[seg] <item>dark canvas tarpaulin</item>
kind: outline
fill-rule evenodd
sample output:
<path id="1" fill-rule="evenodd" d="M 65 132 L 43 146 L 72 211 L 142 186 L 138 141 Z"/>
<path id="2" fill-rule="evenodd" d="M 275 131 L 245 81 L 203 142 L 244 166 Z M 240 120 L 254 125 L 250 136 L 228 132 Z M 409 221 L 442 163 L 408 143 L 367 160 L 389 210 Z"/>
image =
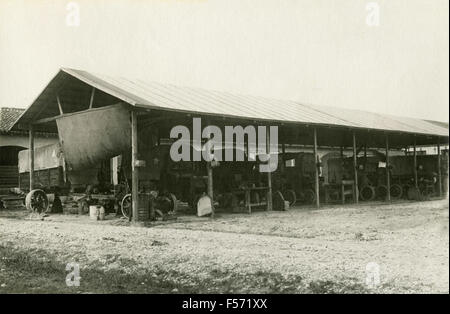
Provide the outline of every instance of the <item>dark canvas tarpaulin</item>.
<path id="1" fill-rule="evenodd" d="M 69 170 L 79 170 L 87 167 L 91 167 L 106 159 L 122 154 L 131 147 L 131 129 L 129 109 L 123 104 L 114 105 L 102 108 L 97 108 L 87 111 L 66 115 L 56 120 L 62 149 Z"/>

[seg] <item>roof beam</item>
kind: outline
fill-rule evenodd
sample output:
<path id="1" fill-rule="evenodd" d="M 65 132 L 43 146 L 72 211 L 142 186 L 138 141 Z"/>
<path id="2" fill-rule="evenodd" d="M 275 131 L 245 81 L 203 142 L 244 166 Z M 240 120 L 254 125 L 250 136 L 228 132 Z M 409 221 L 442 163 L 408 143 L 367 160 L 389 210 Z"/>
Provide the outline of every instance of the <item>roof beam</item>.
<path id="1" fill-rule="evenodd" d="M 58 118 L 64 116 L 62 115 L 63 114 L 51 117 L 40 119 L 36 121 L 33 122 L 33 124 L 42 124 L 54 121 Z"/>
<path id="2" fill-rule="evenodd" d="M 31 124 L 41 124 L 51 122 L 56 120 L 56 119 L 81 113 L 85 113 L 87 112 L 101 110 L 116 106 L 120 104 L 123 104 L 123 102 L 120 102 L 115 104 L 101 107 L 83 110 L 80 111 L 63 114 L 58 115 L 56 116 L 44 118 L 35 121 Z"/>
<path id="3" fill-rule="evenodd" d="M 92 109 L 93 105 L 94 97 L 96 88 L 95 90 L 95 87 L 92 87 L 91 97 L 90 98 L 89 109 Z"/>
<path id="4" fill-rule="evenodd" d="M 63 115 L 64 114 L 62 108 L 59 96 L 58 94 L 56 97 L 59 110 L 60 114 L 61 115 Z"/>

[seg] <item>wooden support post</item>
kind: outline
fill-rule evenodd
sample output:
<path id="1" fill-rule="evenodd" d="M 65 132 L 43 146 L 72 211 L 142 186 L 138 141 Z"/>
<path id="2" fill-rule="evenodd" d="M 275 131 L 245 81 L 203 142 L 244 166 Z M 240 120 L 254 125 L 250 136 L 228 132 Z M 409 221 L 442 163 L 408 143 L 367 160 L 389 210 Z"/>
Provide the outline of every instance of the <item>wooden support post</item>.
<path id="1" fill-rule="evenodd" d="M 207 162 L 207 191 L 208 195 L 211 199 L 211 206 L 212 210 L 211 214 L 211 218 L 214 218 L 215 212 L 214 208 L 213 191 L 213 170 L 211 164 L 211 162 Z"/>
<path id="2" fill-rule="evenodd" d="M 132 192 L 131 190 L 132 198 L 132 218 L 133 222 L 137 222 L 139 217 L 138 218 L 139 194 L 139 175 L 138 168 L 136 165 L 138 158 L 138 144 L 137 113 L 133 110 L 131 113 L 131 147 L 132 153 L 131 151 L 132 175 Z"/>
<path id="3" fill-rule="evenodd" d="M 442 182 L 441 165 L 441 160 L 440 143 L 440 139 L 438 136 L 437 149 L 437 154 L 438 162 L 437 160 L 438 174 L 438 187 L 439 197 L 442 197 Z"/>
<path id="4" fill-rule="evenodd" d="M 314 128 L 313 135 L 313 148 L 314 152 L 315 168 L 315 185 L 316 203 L 316 207 L 319 208 L 320 206 L 320 202 L 319 183 L 319 167 L 318 158 L 317 139 L 317 130 L 318 129 Z"/>
<path id="5" fill-rule="evenodd" d="M 247 204 L 247 208 L 248 214 L 251 214 L 251 199 L 250 188 L 246 188 L 244 194 L 245 192 L 245 203 Z"/>
<path id="6" fill-rule="evenodd" d="M 211 207 L 212 211 L 211 214 L 211 218 L 214 218 L 215 214 L 214 203 L 213 176 L 213 169 L 211 163 L 211 161 L 208 161 L 206 167 L 207 165 L 207 193 L 211 200 Z M 207 125 L 210 125 L 210 121 L 211 120 L 207 119 Z"/>
<path id="7" fill-rule="evenodd" d="M 414 170 L 413 168 L 414 180 L 414 184 L 416 189 L 418 189 L 418 184 L 417 159 L 416 141 L 416 137 L 414 137 L 413 155 L 413 164 Z"/>
<path id="8" fill-rule="evenodd" d="M 93 104 L 95 92 L 95 87 L 92 87 L 91 97 L 90 98 L 89 109 L 92 109 L 93 108 Z"/>
<path id="9" fill-rule="evenodd" d="M 390 175 L 389 152 L 389 140 L 387 132 L 386 134 L 386 180 L 387 192 L 386 197 L 388 202 L 392 201 L 391 200 L 390 191 Z"/>
<path id="10" fill-rule="evenodd" d="M 60 113 L 60 115 L 63 115 L 64 114 L 62 108 L 62 106 L 60 100 L 59 95 L 56 96 L 58 108 Z"/>
<path id="11" fill-rule="evenodd" d="M 364 170 L 366 173 L 367 169 L 367 140 L 364 145 Z"/>
<path id="12" fill-rule="evenodd" d="M 341 179 L 341 200 L 342 204 L 345 204 L 345 188 L 342 181 L 345 179 L 343 179 L 344 171 L 344 151 L 343 144 L 341 144 L 340 149 L 340 161 Z"/>
<path id="13" fill-rule="evenodd" d="M 30 191 L 33 190 L 34 186 L 34 132 L 33 127 L 31 124 L 29 127 L 29 185 Z"/>
<path id="14" fill-rule="evenodd" d="M 358 178 L 358 167 L 357 162 L 356 143 L 356 135 L 354 130 L 353 135 L 353 158 L 354 178 L 354 199 L 355 203 L 359 204 L 359 197 Z"/>
<path id="15" fill-rule="evenodd" d="M 268 186 L 267 197 L 266 196 L 267 201 L 267 205 L 266 209 L 271 211 L 272 209 L 273 211 L 272 189 L 272 177 L 271 173 L 270 168 L 270 166 L 267 173 L 267 177 L 268 183 L 267 181 Z M 270 135 L 269 128 L 270 127 L 266 126 L 266 148 L 267 154 L 270 154 Z M 271 156 L 269 156 L 268 162 L 270 165 L 270 160 Z"/>

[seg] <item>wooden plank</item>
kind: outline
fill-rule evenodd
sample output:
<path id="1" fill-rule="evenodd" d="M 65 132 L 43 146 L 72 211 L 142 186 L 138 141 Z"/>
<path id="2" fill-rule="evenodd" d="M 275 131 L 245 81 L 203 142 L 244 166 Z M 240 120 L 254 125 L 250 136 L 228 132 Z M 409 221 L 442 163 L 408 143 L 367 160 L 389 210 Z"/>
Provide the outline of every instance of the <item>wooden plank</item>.
<path id="1" fill-rule="evenodd" d="M 343 168 L 344 162 L 344 151 L 343 144 L 341 144 L 340 149 L 340 161 L 341 181 L 341 200 L 342 204 L 345 204 L 345 188 L 342 182 L 344 173 L 344 166 Z"/>
<path id="2" fill-rule="evenodd" d="M 417 164 L 417 153 L 416 142 L 416 138 L 414 135 L 413 157 L 413 164 L 414 170 L 413 168 L 414 177 L 414 181 L 415 187 L 417 190 L 418 186 L 418 181 Z"/>
<path id="3" fill-rule="evenodd" d="M 389 159 L 389 138 L 387 133 L 386 135 L 385 141 L 386 145 L 386 179 L 387 195 L 386 193 L 387 201 L 389 202 L 391 201 L 390 188 L 390 171 L 389 166 L 390 168 Z"/>
<path id="4" fill-rule="evenodd" d="M 211 207 L 212 211 L 211 214 L 211 218 L 214 218 L 215 212 L 214 208 L 213 193 L 213 170 L 211 164 L 211 162 L 207 162 L 207 166 L 206 164 L 207 170 L 207 186 L 208 196 L 210 197 L 211 201 Z"/>
<path id="5" fill-rule="evenodd" d="M 38 124 L 42 124 L 55 121 L 57 119 L 64 116 L 65 115 L 57 115 L 59 116 L 47 117 L 49 118 L 44 118 L 37 120 L 34 122 L 33 123 L 34 125 Z"/>
<path id="6" fill-rule="evenodd" d="M 359 202 L 359 198 L 358 179 L 358 168 L 357 161 L 356 142 L 356 134 L 354 130 L 353 133 L 353 158 L 354 178 L 354 200 L 357 205 Z"/>
<path id="7" fill-rule="evenodd" d="M 58 107 L 60 114 L 61 115 L 63 115 L 64 114 L 62 108 L 62 106 L 60 100 L 59 95 L 56 96 L 57 100 Z"/>
<path id="8" fill-rule="evenodd" d="M 314 128 L 313 135 L 313 146 L 315 165 L 315 183 L 316 203 L 316 207 L 319 208 L 320 206 L 319 180 L 318 155 L 317 149 L 318 151 L 317 144 L 317 130 L 318 129 Z"/>
<path id="9" fill-rule="evenodd" d="M 132 193 L 131 191 L 132 197 L 132 218 L 134 222 L 137 222 L 139 218 L 138 215 L 138 209 L 139 203 L 138 198 L 139 196 L 138 192 L 139 174 L 138 167 L 136 167 L 136 163 L 138 159 L 138 143 L 137 116 L 136 111 L 132 110 L 131 113 L 131 136 L 132 156 L 131 160 L 132 164 Z"/>
<path id="10" fill-rule="evenodd" d="M 18 185 L 19 174 L 18 170 L 18 166 L 0 166 L 0 187 L 4 188 L 8 188 L 17 187 Z"/>
<path id="11" fill-rule="evenodd" d="M 93 108 L 93 104 L 95 92 L 95 89 L 96 91 L 95 87 L 92 87 L 91 97 L 90 98 L 89 109 L 92 109 Z"/>
<path id="12" fill-rule="evenodd" d="M 248 213 L 249 214 L 251 214 L 251 206 L 252 208 L 251 202 L 250 191 L 251 190 L 247 189 L 245 191 L 245 202 L 247 207 Z"/>
<path id="13" fill-rule="evenodd" d="M 365 142 L 364 147 L 364 171 L 366 171 L 367 161 L 367 142 Z"/>
<path id="14" fill-rule="evenodd" d="M 74 112 L 63 114 L 61 114 L 56 116 L 44 118 L 34 121 L 33 124 L 42 124 L 54 121 L 59 118 L 73 115 L 83 113 L 95 111 L 109 109 L 118 105 L 122 103 L 123 102 L 119 102 L 112 105 L 88 109 Z"/>
<path id="15" fill-rule="evenodd" d="M 214 203 L 213 176 L 213 169 L 211 163 L 211 161 L 209 161 L 206 166 L 207 168 L 207 188 L 208 196 L 210 197 L 211 201 L 211 218 L 214 218 L 215 214 Z M 208 119 L 206 121 L 208 126 L 209 124 L 210 126 L 210 120 Z"/>
<path id="16" fill-rule="evenodd" d="M 33 190 L 34 184 L 34 132 L 33 127 L 31 124 L 29 127 L 29 166 L 30 172 L 29 181 L 29 185 L 30 191 Z"/>
<path id="17" fill-rule="evenodd" d="M 272 190 L 272 175 L 270 169 L 270 167 L 268 167 L 267 178 L 268 189 L 266 198 L 267 200 L 267 205 L 266 210 L 270 211 L 273 210 Z M 268 154 L 270 154 L 270 135 L 269 128 L 270 127 L 266 126 L 266 149 Z M 268 162 L 270 163 L 270 157 Z"/>
<path id="18" fill-rule="evenodd" d="M 440 139 L 438 136 L 437 145 L 437 156 L 438 178 L 438 187 L 439 197 L 442 197 L 442 183 L 441 164 L 441 156 L 440 143 Z"/>

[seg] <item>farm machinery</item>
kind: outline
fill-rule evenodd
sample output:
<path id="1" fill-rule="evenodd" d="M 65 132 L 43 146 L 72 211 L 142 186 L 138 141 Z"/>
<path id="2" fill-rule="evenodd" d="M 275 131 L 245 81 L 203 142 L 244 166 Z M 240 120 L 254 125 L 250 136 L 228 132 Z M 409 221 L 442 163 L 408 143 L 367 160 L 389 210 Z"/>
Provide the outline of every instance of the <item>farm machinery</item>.
<path id="1" fill-rule="evenodd" d="M 384 200 L 387 196 L 387 175 L 389 175 L 390 183 L 390 195 L 391 199 L 401 199 L 401 198 L 418 200 L 437 195 L 439 182 L 437 164 L 437 155 L 423 155 L 417 156 L 417 186 L 416 188 L 414 169 L 414 157 L 409 155 L 403 155 L 393 156 L 389 158 L 389 167 L 387 172 L 386 167 L 386 159 L 384 155 L 380 154 L 375 154 L 369 157 L 358 157 L 357 160 L 359 197 L 363 201 L 369 201 L 377 199 Z M 353 168 L 353 160 L 351 156 L 347 158 L 336 158 L 328 160 L 328 179 L 338 183 L 344 180 L 352 179 L 354 175 Z M 441 155 L 441 166 L 442 182 L 445 184 L 448 173 L 448 155 Z"/>
<path id="2" fill-rule="evenodd" d="M 299 152 L 301 153 L 285 153 L 280 155 L 278 159 L 279 163 L 277 170 L 272 174 L 273 190 L 273 195 L 274 209 L 283 210 L 284 202 L 288 202 L 289 206 L 292 206 L 297 203 L 304 204 L 313 204 L 317 196 L 314 189 L 314 180 L 316 163 L 314 159 L 314 155 L 311 153 Z"/>

